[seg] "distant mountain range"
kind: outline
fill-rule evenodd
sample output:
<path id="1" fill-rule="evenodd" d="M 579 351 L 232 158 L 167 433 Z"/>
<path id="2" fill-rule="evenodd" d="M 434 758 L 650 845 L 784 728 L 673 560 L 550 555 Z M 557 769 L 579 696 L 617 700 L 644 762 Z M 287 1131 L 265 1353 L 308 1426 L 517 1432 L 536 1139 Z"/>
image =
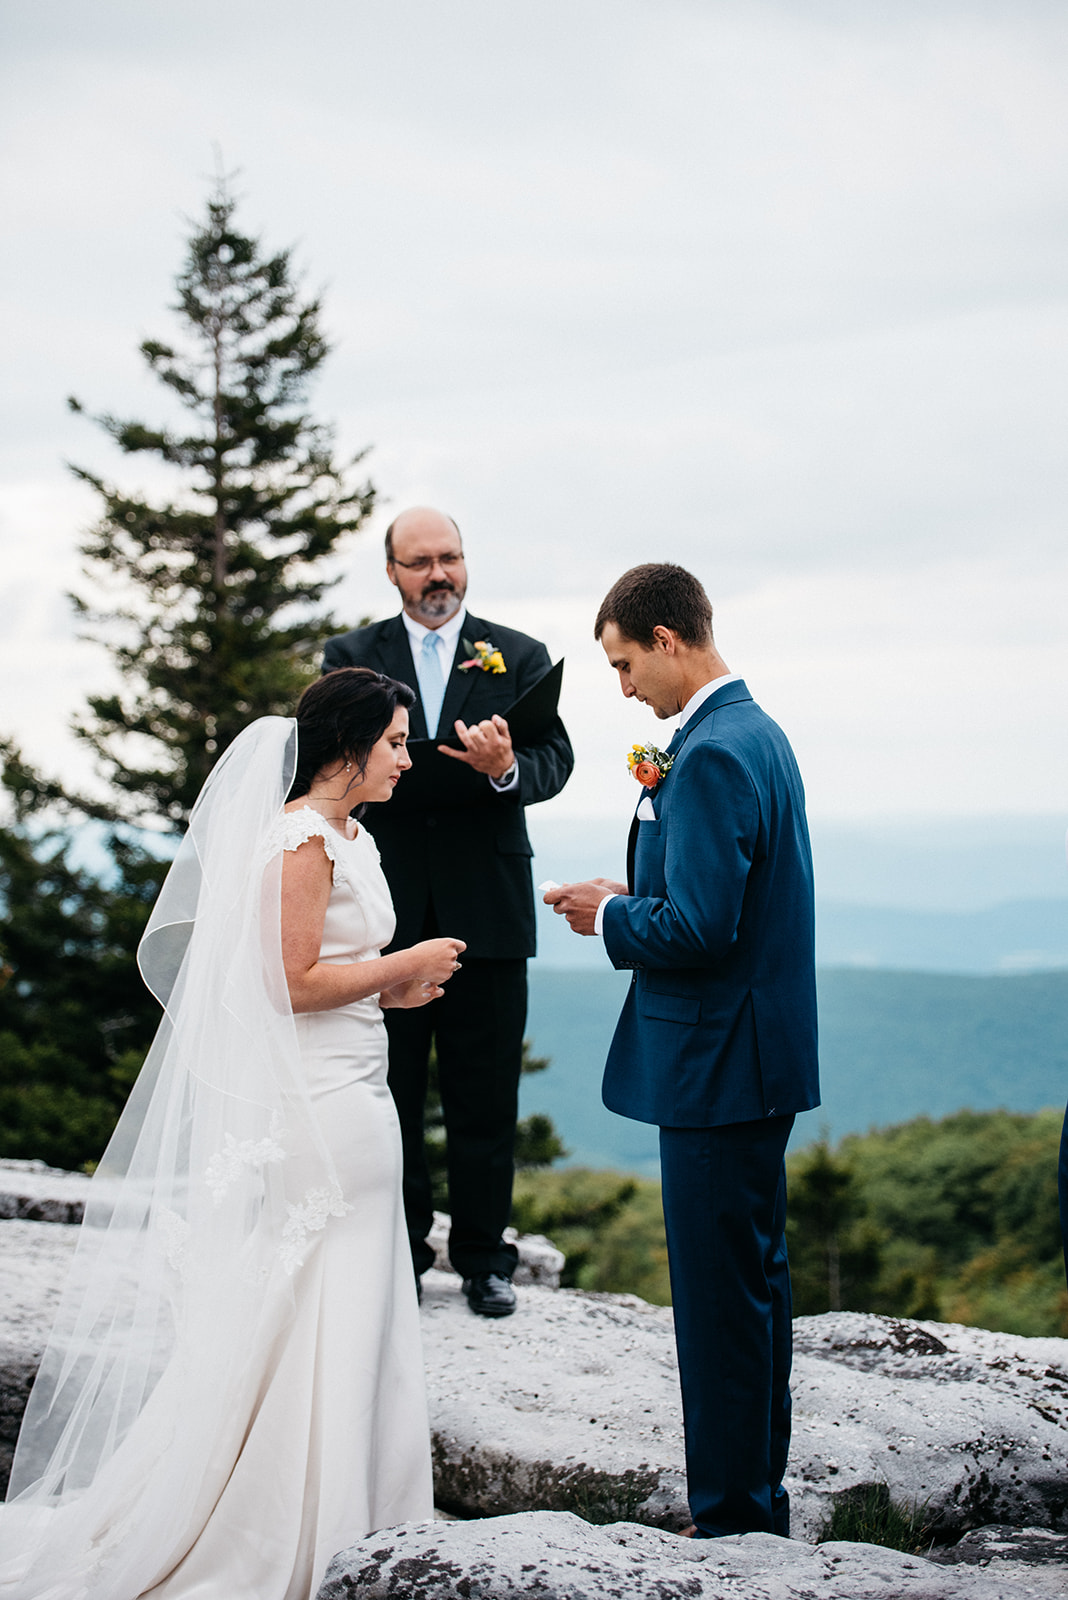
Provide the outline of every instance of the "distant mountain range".
<path id="1" fill-rule="evenodd" d="M 799 1119 L 793 1144 L 807 1143 L 825 1128 L 832 1138 L 925 1115 L 937 1118 L 964 1107 L 1026 1111 L 1063 1105 L 1068 1095 L 1068 971 L 982 977 L 916 972 L 829 968 L 819 972 L 822 1108 Z M 528 1032 L 535 1054 L 551 1057 L 551 1068 L 523 1079 L 522 1112 L 545 1111 L 552 1117 L 575 1162 L 657 1175 L 657 1129 L 609 1114 L 600 1103 L 600 1079 L 607 1048 L 630 977 L 610 970 L 554 970 L 540 960 L 532 966 Z"/>
<path id="2" fill-rule="evenodd" d="M 822 900 L 817 905 L 817 958 L 822 966 L 848 966 L 965 974 L 1026 972 L 1068 967 L 1068 898 L 1061 900 L 1017 900 L 970 912 L 941 912 L 852 905 Z"/>
<path id="3" fill-rule="evenodd" d="M 1065 852 L 1068 807 L 1058 815 L 871 819 L 848 822 L 811 819 L 817 898 L 823 901 L 912 911 L 973 912 L 1005 902 L 1068 898 L 1068 867 Z M 526 816 L 536 855 L 535 880 L 623 875 L 629 817 L 570 817 L 563 808 L 567 790 L 559 801 L 530 807 Z"/>
<path id="4" fill-rule="evenodd" d="M 1068 900 L 1064 899 L 1017 900 L 973 911 L 908 910 L 821 900 L 817 901 L 817 959 L 821 967 L 844 966 L 964 974 L 1005 974 L 1068 968 Z M 608 962 L 599 940 L 572 935 L 565 922 L 544 908 L 538 914 L 539 966 L 608 971 Z"/>
<path id="5" fill-rule="evenodd" d="M 821 966 L 850 966 L 966 974 L 1023 972 L 1068 967 L 1068 870 L 1065 859 L 1063 817 L 995 818 L 855 824 L 814 824 L 812 830 L 817 892 L 817 958 Z M 532 807 L 528 815 L 535 849 L 534 880 L 623 875 L 627 826 L 626 820 L 576 820 L 555 816 L 549 807 Z M 577 938 L 546 908 L 538 910 L 539 958 L 546 966 L 606 970 L 607 962 L 598 940 Z"/>

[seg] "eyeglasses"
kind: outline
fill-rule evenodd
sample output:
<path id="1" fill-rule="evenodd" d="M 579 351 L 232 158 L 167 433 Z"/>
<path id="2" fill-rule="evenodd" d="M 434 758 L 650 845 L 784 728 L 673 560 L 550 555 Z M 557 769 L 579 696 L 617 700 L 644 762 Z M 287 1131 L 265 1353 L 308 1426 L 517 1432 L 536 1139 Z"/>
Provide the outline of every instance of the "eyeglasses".
<path id="1" fill-rule="evenodd" d="M 428 572 L 435 564 L 439 564 L 448 571 L 464 562 L 464 556 L 462 552 L 454 552 L 441 555 L 429 556 L 424 556 L 410 562 L 404 562 L 394 556 L 390 558 L 391 564 L 410 570 L 418 572 Z"/>

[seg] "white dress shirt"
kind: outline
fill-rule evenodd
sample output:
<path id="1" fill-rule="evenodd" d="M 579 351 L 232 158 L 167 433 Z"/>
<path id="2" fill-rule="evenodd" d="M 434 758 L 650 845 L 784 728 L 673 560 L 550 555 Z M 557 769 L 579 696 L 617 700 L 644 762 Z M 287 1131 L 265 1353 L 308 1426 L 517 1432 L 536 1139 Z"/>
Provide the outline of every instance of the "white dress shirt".
<path id="1" fill-rule="evenodd" d="M 431 632 L 436 633 L 440 641 L 439 656 L 443 675 L 447 683 L 457 646 L 467 615 L 465 606 L 461 605 L 456 615 L 435 630 L 428 628 L 402 610 L 401 616 L 408 635 L 418 676 L 418 664 L 422 658 L 423 641 Z M 517 757 L 510 772 L 500 779 L 487 776 L 489 782 L 498 792 L 507 793 L 519 786 L 518 761 Z M 428 737 L 444 737 L 441 727 L 436 730 L 428 730 Z"/>

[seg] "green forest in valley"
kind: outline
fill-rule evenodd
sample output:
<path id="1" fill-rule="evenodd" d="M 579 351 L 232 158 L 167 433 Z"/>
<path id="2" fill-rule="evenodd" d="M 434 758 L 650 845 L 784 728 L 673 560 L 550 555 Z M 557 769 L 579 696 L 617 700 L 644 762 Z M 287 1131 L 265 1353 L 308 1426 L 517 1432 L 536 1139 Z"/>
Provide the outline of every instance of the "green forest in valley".
<path id="1" fill-rule="evenodd" d="M 1061 1115 L 1050 1110 L 1031 1115 L 962 1111 L 937 1121 L 926 1117 L 830 1143 L 823 1139 L 789 1157 L 789 1240 L 796 1316 L 841 1309 L 958 1322 L 1027 1335 L 1068 1335 L 1068 1305 L 1060 1238 L 1056 1178 Z M 513 1221 L 523 1231 L 547 1234 L 567 1256 L 564 1283 L 591 1290 L 632 1292 L 658 1304 L 671 1302 L 658 1184 L 650 1180 L 605 1170 L 566 1168 L 519 1173 Z"/>

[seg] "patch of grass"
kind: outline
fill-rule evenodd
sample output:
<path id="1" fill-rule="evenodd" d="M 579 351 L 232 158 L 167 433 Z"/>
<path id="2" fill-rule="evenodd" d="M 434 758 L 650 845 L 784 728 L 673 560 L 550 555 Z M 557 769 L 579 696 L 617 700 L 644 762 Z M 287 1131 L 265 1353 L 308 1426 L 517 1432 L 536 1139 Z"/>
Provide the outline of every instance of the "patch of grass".
<path id="1" fill-rule="evenodd" d="M 893 1501 L 887 1483 L 867 1483 L 857 1485 L 835 1497 L 831 1513 L 817 1534 L 816 1542 L 845 1541 L 878 1545 L 921 1556 L 931 1548 L 935 1530 L 934 1522 L 929 1516 L 927 1503 L 910 1507 Z"/>
<path id="2" fill-rule="evenodd" d="M 566 1508 L 587 1522 L 597 1526 L 638 1520 L 637 1514 L 650 1492 L 651 1484 L 628 1474 L 621 1478 L 598 1475 L 576 1482 L 570 1489 Z"/>

